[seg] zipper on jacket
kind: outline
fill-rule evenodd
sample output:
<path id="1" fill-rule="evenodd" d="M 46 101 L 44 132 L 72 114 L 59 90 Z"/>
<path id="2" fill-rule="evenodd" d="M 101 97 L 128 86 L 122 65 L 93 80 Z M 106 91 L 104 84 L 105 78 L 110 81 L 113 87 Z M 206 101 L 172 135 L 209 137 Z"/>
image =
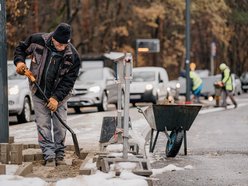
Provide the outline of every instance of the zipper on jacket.
<path id="1" fill-rule="evenodd" d="M 53 57 L 53 56 L 52 54 L 50 60 L 46 69 L 45 75 L 44 86 L 44 93 L 46 96 L 46 84 L 47 74 L 50 67 L 51 62 Z"/>

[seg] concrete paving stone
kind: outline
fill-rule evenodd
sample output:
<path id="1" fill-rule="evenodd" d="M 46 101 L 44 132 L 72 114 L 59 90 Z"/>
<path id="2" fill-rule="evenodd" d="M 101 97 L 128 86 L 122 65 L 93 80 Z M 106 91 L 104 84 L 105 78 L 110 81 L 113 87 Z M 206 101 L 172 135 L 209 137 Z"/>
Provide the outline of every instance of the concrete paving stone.
<path id="1" fill-rule="evenodd" d="M 35 159 L 35 155 L 33 154 L 24 154 L 23 157 L 23 161 L 26 162 L 33 162 Z"/>
<path id="2" fill-rule="evenodd" d="M 11 164 L 22 164 L 23 157 L 22 156 L 23 145 L 21 144 L 12 143 L 11 145 L 10 143 L 10 160 Z"/>
<path id="3" fill-rule="evenodd" d="M 2 164 L 0 164 L 0 176 L 2 174 L 6 174 L 6 165 Z"/>
<path id="4" fill-rule="evenodd" d="M 15 174 L 16 175 L 22 176 L 26 176 L 26 175 L 31 173 L 33 169 L 33 165 L 32 162 L 25 162 L 21 165 L 20 165 Z"/>
<path id="5" fill-rule="evenodd" d="M 34 156 L 34 160 L 37 161 L 45 159 L 43 158 L 43 154 L 41 153 L 36 153 Z"/>
<path id="6" fill-rule="evenodd" d="M 9 143 L 11 143 L 9 144 L 14 143 L 14 136 L 10 136 L 9 139 Z"/>
<path id="7" fill-rule="evenodd" d="M 8 143 L 0 143 L 0 162 L 4 164 L 8 164 L 10 159 L 10 155 L 9 152 L 10 148 Z"/>

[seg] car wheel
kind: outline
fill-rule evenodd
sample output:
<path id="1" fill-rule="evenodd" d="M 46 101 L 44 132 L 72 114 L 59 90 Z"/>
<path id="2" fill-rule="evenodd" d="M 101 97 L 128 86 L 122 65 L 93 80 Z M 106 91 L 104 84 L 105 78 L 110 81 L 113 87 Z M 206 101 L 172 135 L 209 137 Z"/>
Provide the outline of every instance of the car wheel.
<path id="1" fill-rule="evenodd" d="M 23 123 L 30 122 L 31 120 L 31 106 L 30 101 L 26 96 L 24 99 L 23 109 L 20 115 L 17 115 L 18 124 L 19 123 Z"/>
<path id="2" fill-rule="evenodd" d="M 76 114 L 81 113 L 80 107 L 73 107 L 75 111 L 75 113 L 78 113 Z"/>
<path id="3" fill-rule="evenodd" d="M 108 109 L 108 98 L 106 94 L 107 93 L 103 93 L 102 97 L 102 101 L 100 105 L 98 107 L 98 111 L 107 111 Z"/>

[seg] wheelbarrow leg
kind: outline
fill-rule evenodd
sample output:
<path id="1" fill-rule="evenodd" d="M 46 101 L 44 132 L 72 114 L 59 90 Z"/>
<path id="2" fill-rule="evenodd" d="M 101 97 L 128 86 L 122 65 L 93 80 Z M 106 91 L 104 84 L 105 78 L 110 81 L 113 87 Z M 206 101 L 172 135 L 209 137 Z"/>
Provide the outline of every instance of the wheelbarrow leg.
<path id="1" fill-rule="evenodd" d="M 153 152 L 156 144 L 159 133 L 159 131 L 157 131 L 154 142 L 152 146 L 152 148 L 150 152 Z"/>
<path id="2" fill-rule="evenodd" d="M 184 154 L 187 155 L 187 143 L 186 130 L 184 130 Z"/>
<path id="3" fill-rule="evenodd" d="M 153 141 L 153 137 L 154 129 L 151 129 L 150 143 L 149 153 L 150 152 L 152 152 Z"/>

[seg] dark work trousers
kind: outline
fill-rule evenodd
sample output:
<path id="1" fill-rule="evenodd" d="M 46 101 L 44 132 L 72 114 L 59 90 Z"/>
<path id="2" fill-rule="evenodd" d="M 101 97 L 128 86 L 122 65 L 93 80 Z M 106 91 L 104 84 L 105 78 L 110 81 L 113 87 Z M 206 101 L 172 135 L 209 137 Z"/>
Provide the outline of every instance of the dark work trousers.
<path id="1" fill-rule="evenodd" d="M 227 106 L 227 100 L 226 102 L 227 98 L 228 96 L 232 102 L 235 106 L 236 107 L 237 107 L 237 103 L 235 99 L 234 98 L 232 91 L 224 90 L 223 91 L 223 99 L 222 106 L 225 107 Z"/>
<path id="2" fill-rule="evenodd" d="M 38 132 L 38 141 L 41 149 L 43 153 L 45 161 L 46 160 L 52 158 L 64 157 L 64 151 L 65 147 L 64 143 L 66 135 L 66 129 L 60 122 L 57 118 L 46 106 L 46 105 L 45 101 L 41 99 L 34 95 L 33 98 L 34 107 L 36 123 Z M 66 123 L 67 117 L 67 103 L 66 101 L 63 105 L 59 106 L 56 112 L 60 115 L 61 119 Z"/>

